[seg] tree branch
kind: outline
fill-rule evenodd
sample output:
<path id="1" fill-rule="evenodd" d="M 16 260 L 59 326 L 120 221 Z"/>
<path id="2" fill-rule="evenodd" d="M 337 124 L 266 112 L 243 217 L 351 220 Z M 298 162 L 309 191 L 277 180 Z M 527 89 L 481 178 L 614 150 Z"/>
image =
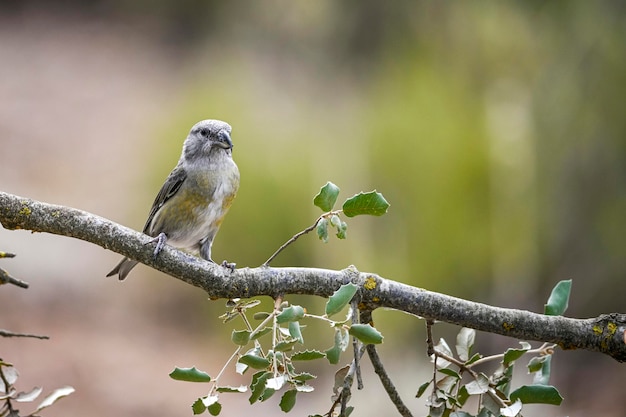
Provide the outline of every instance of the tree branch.
<path id="1" fill-rule="evenodd" d="M 626 314 L 612 313 L 589 319 L 576 319 L 558 316 L 547 316 L 526 311 L 494 307 L 424 290 L 384 278 L 376 274 L 356 271 L 353 266 L 341 271 L 312 268 L 273 268 L 269 267 L 243 268 L 232 271 L 166 245 L 157 258 L 153 260 L 152 238 L 103 218 L 77 209 L 44 203 L 0 192 L 0 222 L 6 229 L 23 229 L 72 237 L 93 243 L 143 263 L 206 291 L 211 298 L 246 298 L 263 295 L 275 297 L 285 294 L 303 294 L 328 297 L 343 284 L 352 282 L 359 286 L 358 298 L 365 309 L 374 310 L 380 307 L 391 308 L 420 316 L 519 339 L 557 343 L 562 349 L 583 349 L 605 353 L 620 362 L 626 362 Z"/>

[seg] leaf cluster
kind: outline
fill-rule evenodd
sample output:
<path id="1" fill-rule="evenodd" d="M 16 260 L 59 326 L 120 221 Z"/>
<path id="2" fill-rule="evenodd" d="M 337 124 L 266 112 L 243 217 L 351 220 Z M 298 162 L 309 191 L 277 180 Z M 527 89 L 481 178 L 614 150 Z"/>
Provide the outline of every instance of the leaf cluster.
<path id="1" fill-rule="evenodd" d="M 231 340 L 236 347 L 235 351 L 216 378 L 194 367 L 188 368 L 177 367 L 170 373 L 170 377 L 176 380 L 191 382 L 208 382 L 212 384 L 207 395 L 196 400 L 192 406 L 193 414 L 208 412 L 212 415 L 219 415 L 222 408 L 219 399 L 221 393 L 247 393 L 250 404 L 266 401 L 278 392 L 283 391 L 278 407 L 285 412 L 290 412 L 295 405 L 298 393 L 311 393 L 314 389 L 308 382 L 316 378 L 314 374 L 298 371 L 299 363 L 325 358 L 330 364 L 335 365 L 349 345 L 351 336 L 364 344 L 382 344 L 383 338 L 379 331 L 369 324 L 352 323 L 355 311 L 350 307 L 344 319 L 333 318 L 348 306 L 358 290 L 356 285 L 349 283 L 339 288 L 328 300 L 323 315 L 309 314 L 304 307 L 279 301 L 272 312 L 257 312 L 252 315 L 252 320 L 248 319 L 250 309 L 260 304 L 259 300 L 236 301 L 230 310 L 220 317 L 226 322 L 239 318 L 244 322 L 244 328 L 232 331 Z M 328 324 L 332 331 L 330 346 L 324 351 L 306 348 L 304 335 L 306 327 L 300 323 L 304 320 L 318 320 Z M 224 371 L 233 360 L 235 372 L 242 375 L 252 373 L 249 384 L 236 387 L 221 385 L 219 379 Z M 252 321 L 260 322 L 253 327 Z"/>
<path id="2" fill-rule="evenodd" d="M 17 369 L 11 364 L 0 360 L 0 417 L 10 416 L 11 417 L 35 417 L 43 410 L 54 404 L 57 400 L 74 392 L 74 388 L 69 386 L 56 389 L 41 401 L 34 411 L 27 414 L 21 414 L 19 410 L 15 408 L 15 403 L 26 403 L 35 401 L 44 390 L 40 387 L 35 387 L 27 392 L 18 392 L 14 386 L 19 376 Z"/>

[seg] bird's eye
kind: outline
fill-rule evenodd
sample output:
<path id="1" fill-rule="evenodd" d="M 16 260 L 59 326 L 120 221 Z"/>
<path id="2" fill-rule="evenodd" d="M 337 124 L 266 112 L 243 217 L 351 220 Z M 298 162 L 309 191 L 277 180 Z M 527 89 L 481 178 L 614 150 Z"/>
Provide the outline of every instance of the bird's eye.
<path id="1" fill-rule="evenodd" d="M 201 129 L 200 133 L 203 137 L 207 137 L 208 135 L 208 130 L 206 129 Z"/>

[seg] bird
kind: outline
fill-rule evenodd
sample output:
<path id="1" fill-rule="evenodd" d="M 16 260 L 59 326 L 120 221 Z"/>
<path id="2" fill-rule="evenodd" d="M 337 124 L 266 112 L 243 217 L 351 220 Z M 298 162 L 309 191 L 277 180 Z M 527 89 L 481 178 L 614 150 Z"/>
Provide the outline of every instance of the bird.
<path id="1" fill-rule="evenodd" d="M 154 254 L 155 258 L 166 243 L 197 255 L 206 260 L 215 263 L 211 257 L 211 249 L 213 241 L 239 189 L 240 177 L 238 168 L 232 157 L 231 126 L 226 122 L 208 119 L 200 121 L 193 126 L 184 142 L 180 159 L 165 181 L 157 195 L 150 210 L 143 232 L 154 238 L 151 242 L 156 244 Z M 137 265 L 138 261 L 124 257 L 106 277 L 117 275 L 120 281 L 125 279 L 133 267 Z M 234 265 L 224 262 L 222 265 L 234 270 Z"/>

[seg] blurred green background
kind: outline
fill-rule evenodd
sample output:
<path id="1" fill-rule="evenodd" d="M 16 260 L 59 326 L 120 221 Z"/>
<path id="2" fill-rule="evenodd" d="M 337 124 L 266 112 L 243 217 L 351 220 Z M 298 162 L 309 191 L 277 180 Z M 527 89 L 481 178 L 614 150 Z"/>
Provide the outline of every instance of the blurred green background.
<path id="1" fill-rule="evenodd" d="M 347 240 L 321 244 L 314 235 L 304 237 L 279 256 L 273 264 L 341 269 L 351 264 L 401 282 L 494 305 L 540 311 L 552 288 L 560 279 L 574 280 L 568 316 L 585 318 L 625 310 L 626 242 L 626 8 L 622 2 L 548 2 L 300 1 L 67 1 L 61 2 L 25 1 L 0 4 L 0 190 L 84 209 L 140 230 L 156 192 L 179 157 L 182 142 L 193 123 L 206 118 L 222 119 L 233 125 L 234 156 L 243 177 L 239 194 L 214 244 L 214 258 L 237 262 L 238 266 L 257 266 L 292 235 L 311 224 L 319 213 L 310 201 L 329 179 L 341 187 L 340 199 L 376 188 L 392 205 L 385 217 L 350 219 Z M 0 340 L 3 358 L 10 360 L 35 384 L 48 378 L 50 387 L 68 383 L 80 391 L 59 403 L 59 413 L 85 413 L 93 403 L 106 407 L 106 415 L 189 415 L 187 407 L 203 391 L 166 380 L 171 367 L 197 365 L 214 374 L 229 354 L 228 335 L 215 318 L 223 309 L 221 303 L 207 303 L 201 293 L 142 266 L 122 285 L 103 278 L 119 256 L 69 239 L 0 230 L 0 249 L 19 253 L 2 267 L 31 283 L 31 290 L 1 289 L 2 328 L 52 334 L 52 342 Z M 566 399 L 562 408 L 530 408 L 526 415 L 622 415 L 610 399 L 623 392 L 624 365 L 587 352 L 558 352 L 553 364 L 554 381 Z M 374 315 L 387 340 L 382 352 L 416 415 L 427 413 L 413 393 L 429 373 L 421 321 L 387 310 Z M 515 344 L 514 340 L 480 334 L 478 350 L 490 355 Z M 297 412 L 325 412 L 331 389 L 320 381 L 314 398 Z M 355 398 L 358 415 L 377 415 L 390 409 L 385 399 L 370 405 L 371 394 Z M 252 411 L 241 397 L 224 409 L 223 416 Z M 314 311 L 324 300 L 294 297 Z M 322 329 L 312 333 L 322 346 L 331 336 Z M 367 383 L 375 396 L 383 394 L 373 376 Z M 441 325 L 441 335 L 452 336 L 457 329 Z M 269 404 L 266 413 L 279 414 L 277 404 Z M 47 366 L 33 365 L 44 354 Z"/>

